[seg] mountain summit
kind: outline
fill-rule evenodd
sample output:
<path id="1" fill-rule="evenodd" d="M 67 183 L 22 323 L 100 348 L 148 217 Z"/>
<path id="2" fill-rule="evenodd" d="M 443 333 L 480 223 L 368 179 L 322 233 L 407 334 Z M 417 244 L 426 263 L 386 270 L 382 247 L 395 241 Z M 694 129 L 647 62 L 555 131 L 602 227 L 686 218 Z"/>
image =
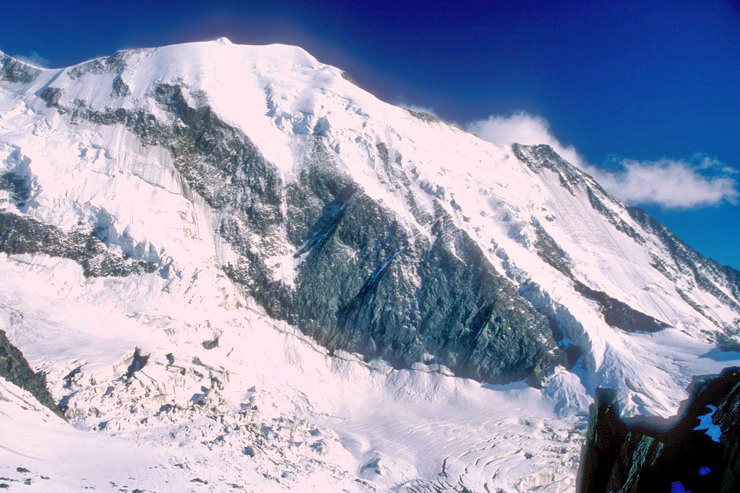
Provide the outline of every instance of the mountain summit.
<path id="1" fill-rule="evenodd" d="M 169 472 L 187 470 L 197 478 L 178 478 L 217 490 L 230 482 L 260 489 L 332 484 L 359 489 L 397 488 L 421 491 L 456 485 L 522 491 L 538 486 L 567 489 L 573 481 L 581 415 L 598 385 L 619 389 L 625 413 L 673 414 L 693 374 L 716 372 L 739 353 L 722 350 L 740 339 L 740 273 L 701 256 L 643 211 L 611 197 L 590 177 L 545 146 L 496 146 L 426 114 L 388 105 L 360 88 L 341 70 L 321 63 L 301 48 L 286 45 L 240 46 L 222 38 L 217 41 L 124 51 L 64 69 L 41 69 L 0 53 L 0 216 L 1 328 L 45 379 L 66 417 L 79 428 L 98 431 L 75 440 L 113 440 L 109 432 L 126 431 L 131 442 L 156 444 L 156 452 L 136 460 Z M 174 443 L 190 449 L 186 462 L 166 462 Z M 71 486 L 90 473 L 84 469 L 59 472 Z M 218 457 L 234 467 L 228 474 L 206 466 Z M 45 436 L 70 434 L 61 424 Z M 508 435 L 516 448 L 500 443 Z"/>

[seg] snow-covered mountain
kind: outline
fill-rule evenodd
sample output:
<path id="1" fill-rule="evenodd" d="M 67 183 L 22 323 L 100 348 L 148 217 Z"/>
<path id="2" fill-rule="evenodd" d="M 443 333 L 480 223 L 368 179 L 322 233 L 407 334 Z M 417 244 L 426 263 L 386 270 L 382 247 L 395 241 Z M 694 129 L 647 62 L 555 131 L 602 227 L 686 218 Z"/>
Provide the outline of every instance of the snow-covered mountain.
<path id="1" fill-rule="evenodd" d="M 626 413 L 674 414 L 692 374 L 716 372 L 740 358 L 731 348 L 740 340 L 740 274 L 699 255 L 645 213 L 610 196 L 593 179 L 544 146 L 496 146 L 428 115 L 389 105 L 356 86 L 342 70 L 322 64 L 301 48 L 280 45 L 241 46 L 222 40 L 124 52 L 64 69 L 42 69 L 0 54 L 0 329 L 38 372 L 73 427 L 51 414 L 14 382 L 0 379 L 0 412 L 15 419 L 1 421 L 0 476 L 39 491 L 79 491 L 84 487 L 155 491 L 224 491 L 228 489 L 314 491 L 498 491 L 567 491 L 572 488 L 587 406 L 597 385 L 618 388 Z"/>

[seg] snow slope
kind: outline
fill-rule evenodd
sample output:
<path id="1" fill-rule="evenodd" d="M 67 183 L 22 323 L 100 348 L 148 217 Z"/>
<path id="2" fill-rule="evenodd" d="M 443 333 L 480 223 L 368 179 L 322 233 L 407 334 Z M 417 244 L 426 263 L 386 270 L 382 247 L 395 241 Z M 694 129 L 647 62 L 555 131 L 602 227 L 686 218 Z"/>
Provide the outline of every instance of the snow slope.
<path id="1" fill-rule="evenodd" d="M 160 482 L 165 478 L 186 483 L 197 476 L 210 484 L 190 486 L 195 491 L 222 491 L 227 483 L 239 484 L 250 492 L 284 488 L 303 491 L 392 489 L 413 481 L 422 491 L 427 483 L 464 484 L 475 490 L 486 481 L 510 491 L 516 484 L 559 484 L 563 490 L 570 486 L 581 439 L 574 427 L 582 425 L 582 417 L 557 417 L 549 403 L 543 401 L 539 392 L 521 383 L 497 388 L 440 373 L 438 369 L 421 365 L 413 370 L 393 370 L 380 360 L 367 364 L 348 354 L 331 355 L 288 327 L 278 325 L 248 309 L 228 310 L 212 307 L 205 314 L 171 312 L 172 317 L 112 317 L 99 313 L 116 311 L 114 303 L 103 298 L 104 285 L 93 299 L 88 286 L 68 286 L 66 301 L 59 300 L 55 288 L 43 289 L 30 299 L 4 298 L 2 303 L 26 315 L 8 332 L 47 376 L 53 394 L 59 396 L 73 425 L 102 437 L 98 448 L 114 437 L 124 450 L 138 445 L 147 451 L 142 463 L 111 457 L 110 469 L 100 469 L 96 480 L 100 489 L 110 481 L 133 488 L 167 490 Z M 80 462 L 80 469 L 71 471 L 45 454 L 35 458 L 14 437 L 33 436 L 41 443 L 32 447 L 49 451 L 77 440 L 84 446 L 94 439 L 54 420 L 54 431 L 30 432 L 14 419 L 4 421 L 3 437 L 10 445 L 2 462 L 9 468 L 23 467 L 52 478 L 59 491 L 75 491 L 92 479 L 92 463 Z M 4 270 L 12 284 L 49 285 L 47 267 L 37 264 L 31 270 L 15 262 Z M 135 346 L 150 357 L 143 368 L 126 377 Z M 200 341 L 212 339 L 214 330 L 222 330 L 217 348 L 205 349 Z M 514 472 L 488 477 L 502 465 Z M 150 482 L 150 467 L 161 469 Z M 54 307 L 42 314 L 39 306 Z M 99 320 L 106 318 L 104 335 Z"/>
<path id="2" fill-rule="evenodd" d="M 15 469 L 23 466 L 34 473 L 29 491 L 79 491 L 85 487 L 155 491 L 224 491 L 235 485 L 248 491 L 299 491 L 440 491 L 466 488 L 471 491 L 568 491 L 572 488 L 586 409 L 596 385 L 618 388 L 627 412 L 673 414 L 692 375 L 715 372 L 740 360 L 740 353 L 716 349 L 718 342 L 738 341 L 738 282 L 712 262 L 694 255 L 604 192 L 591 178 L 539 148 L 495 146 L 445 123 L 385 103 L 351 83 L 339 69 L 322 64 L 300 48 L 280 45 L 241 46 L 222 40 L 124 52 L 61 70 L 33 68 L 0 56 L 0 176 L 0 212 L 36 221 L 66 235 L 94 233 L 110 254 L 155 267 L 91 277 L 74 255 L 37 252 L 0 254 L 0 327 L 36 369 L 45 373 L 52 394 L 60 401 L 73 428 L 36 406 L 23 391 L 1 380 L 2 429 L 1 472 L 14 489 L 30 476 Z M 570 369 L 558 365 L 537 390 L 522 382 L 495 386 L 457 377 L 431 355 L 405 370 L 342 351 L 328 352 L 287 322 L 275 319 L 223 270 L 240 255 L 220 231 L 227 209 L 217 209 L 183 176 L 178 159 L 165 145 L 149 142 L 115 111 L 142 112 L 177 129 L 180 117 L 157 102 L 156 87 L 179 86 L 189 106 L 207 105 L 219 119 L 245 134 L 277 172 L 283 188 L 298 181 L 310 145 L 319 138 L 339 167 L 374 201 L 393 214 L 400 227 L 433 244 L 440 211 L 475 242 L 496 271 L 515 285 L 521 297 L 550 319 L 560 333 L 559 348 L 580 347 L 581 356 Z M 279 229 L 261 244 L 268 276 L 288 286 L 298 284 L 305 256 Z M 583 292 L 601 292 L 670 327 L 654 332 L 620 330 L 608 322 L 604 307 Z M 395 267 L 391 256 L 377 272 Z"/>

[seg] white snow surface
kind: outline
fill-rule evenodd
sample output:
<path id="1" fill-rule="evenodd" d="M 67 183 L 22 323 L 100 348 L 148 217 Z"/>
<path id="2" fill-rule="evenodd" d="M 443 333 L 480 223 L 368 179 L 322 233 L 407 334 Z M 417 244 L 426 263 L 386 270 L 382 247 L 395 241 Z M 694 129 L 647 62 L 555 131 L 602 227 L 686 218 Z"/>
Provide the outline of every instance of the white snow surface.
<path id="1" fill-rule="evenodd" d="M 74 74 L 74 68 L 46 69 L 29 85 L 0 82 L 0 172 L 22 172 L 32 184 L 32 198 L 20 209 L 0 190 L 0 208 L 75 232 L 107 227 L 112 245 L 127 254 L 171 263 L 171 271 L 117 278 L 86 278 L 76 262 L 44 255 L 0 255 L 0 326 L 36 370 L 44 372 L 53 396 L 67 405 L 68 424 L 50 413 L 25 392 L 0 378 L 0 475 L 13 491 L 119 491 L 238 491 L 451 491 L 572 491 L 590 396 L 598 385 L 618 388 L 626 413 L 674 414 L 692 375 L 713 373 L 740 361 L 739 353 L 717 351 L 714 341 L 722 329 L 689 305 L 677 292 L 681 289 L 714 320 L 736 328 L 740 314 L 679 272 L 657 240 L 645 232 L 648 245 L 640 245 L 593 209 L 583 189 L 571 194 L 552 171 L 534 172 L 518 160 L 509 147 L 493 145 L 441 121 L 427 121 L 377 99 L 300 48 L 285 45 L 241 46 L 222 40 L 124 52 L 124 71 Z M 393 211 L 405 226 L 430 234 L 410 213 L 405 191 L 393 181 L 397 174 L 409 177 L 411 190 L 425 207 L 437 197 L 459 226 L 471 235 L 501 274 L 528 288 L 529 298 L 539 309 L 553 314 L 584 353 L 573 370 L 559 369 L 540 391 L 521 383 L 495 386 L 453 376 L 447 368 L 419 363 L 409 370 L 395 370 L 381 360 L 365 364 L 359 356 L 340 352 L 331 355 L 293 327 L 269 318 L 231 283 L 220 268 L 233 253 L 214 231 L 217 220 L 207 204 L 185 184 L 166 149 L 143 145 L 126 127 L 74 122 L 38 97 L 47 86 L 62 89 L 60 105 L 72 108 L 78 99 L 92 109 L 143 108 L 168 124 L 173 119 L 153 102 L 152 87 L 159 83 L 182 84 L 193 101 L 205 98 L 219 118 L 242 130 L 289 182 L 300 168 L 310 134 L 320 132 L 335 158 L 368 194 Z M 654 334 L 625 333 L 607 325 L 597 306 L 576 293 L 572 282 L 536 255 L 533 217 L 570 256 L 574 275 L 583 282 L 673 327 Z M 274 277 L 290 282 L 297 262 L 289 245 L 271 263 Z M 612 213 L 640 232 L 621 202 L 602 196 Z M 124 379 L 136 347 L 150 358 L 142 369 Z M 382 165 L 376 146 L 380 142 L 388 148 L 393 175 Z M 124 96 L 111 95 L 111 86 L 119 76 L 131 90 Z M 651 266 L 656 257 L 665 261 L 674 281 Z M 210 350 L 202 345 L 217 338 L 218 346 Z"/>

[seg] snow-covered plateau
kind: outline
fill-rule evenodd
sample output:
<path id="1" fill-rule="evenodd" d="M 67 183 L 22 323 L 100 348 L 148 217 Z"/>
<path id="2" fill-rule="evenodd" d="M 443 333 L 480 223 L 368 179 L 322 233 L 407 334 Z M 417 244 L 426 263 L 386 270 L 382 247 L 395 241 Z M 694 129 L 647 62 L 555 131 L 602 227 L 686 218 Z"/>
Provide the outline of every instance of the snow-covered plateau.
<path id="1" fill-rule="evenodd" d="M 497 146 L 428 115 L 389 105 L 355 85 L 346 74 L 292 45 L 242 46 L 223 40 L 126 51 L 64 69 L 38 68 L 0 53 L 0 330 L 42 377 L 65 420 L 14 383 L 0 377 L 0 487 L 29 492 L 135 491 L 466 491 L 477 492 L 572 491 L 590 402 L 598 385 L 617 389 L 626 414 L 674 415 L 692 377 L 740 363 L 740 273 L 701 256 L 645 213 L 610 196 L 588 175 L 563 160 L 549 146 Z"/>

